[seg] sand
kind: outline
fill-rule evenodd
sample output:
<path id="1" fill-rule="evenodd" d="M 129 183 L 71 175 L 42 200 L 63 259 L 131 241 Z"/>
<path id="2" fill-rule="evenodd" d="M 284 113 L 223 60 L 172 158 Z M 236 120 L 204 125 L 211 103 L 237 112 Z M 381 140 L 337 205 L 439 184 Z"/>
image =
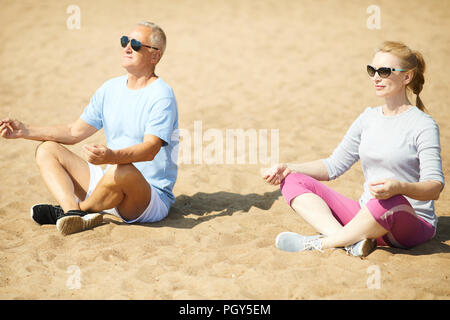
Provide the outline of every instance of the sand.
<path id="1" fill-rule="evenodd" d="M 174 88 L 179 106 L 180 127 L 193 135 L 195 121 L 201 121 L 203 132 L 213 128 L 224 137 L 227 129 L 268 130 L 279 129 L 279 160 L 285 162 L 303 162 L 328 156 L 340 141 L 349 125 L 368 106 L 376 106 L 384 102 L 377 98 L 365 72 L 365 65 L 370 62 L 376 45 L 386 39 L 403 41 L 422 52 L 428 64 L 423 100 L 440 127 L 444 174 L 449 177 L 450 117 L 448 110 L 450 76 L 447 72 L 450 53 L 450 2 L 438 0 L 366 1 L 237 1 L 93 1 L 77 0 L 81 15 L 80 29 L 69 30 L 66 23 L 71 14 L 65 11 L 72 1 L 14 1 L 2 0 L 0 13 L 2 45 L 0 52 L 0 118 L 11 116 L 29 124 L 56 125 L 70 122 L 78 118 L 94 92 L 106 80 L 126 73 L 120 66 L 119 37 L 140 20 L 153 20 L 165 28 L 168 38 L 167 51 L 156 72 Z M 105 216 L 105 224 L 94 229 L 64 237 L 52 226 L 39 226 L 30 219 L 29 210 L 32 204 L 54 202 L 40 176 L 33 157 L 37 142 L 23 140 L 9 141 L 2 139 L 0 145 L 0 299 L 448 299 L 450 295 L 450 194 L 447 187 L 436 204 L 439 226 L 435 239 L 410 250 L 380 248 L 364 259 L 349 257 L 340 249 L 321 252 L 287 253 L 274 248 L 274 239 L 279 232 L 286 231 L 313 234 L 314 230 L 288 207 L 277 188 L 263 183 L 259 172 L 266 164 L 245 159 L 244 163 L 180 163 L 178 179 L 174 191 L 177 200 L 166 219 L 155 224 L 127 225 L 112 216 Z M 347 196 L 357 199 L 362 191 L 363 177 L 359 162 L 343 176 L 327 184 Z M 365 11 L 373 3 L 381 8 L 381 29 L 368 29 L 366 23 L 371 14 Z M 86 141 L 104 143 L 103 133 L 99 132 Z M 81 155 L 81 144 L 68 148 Z"/>

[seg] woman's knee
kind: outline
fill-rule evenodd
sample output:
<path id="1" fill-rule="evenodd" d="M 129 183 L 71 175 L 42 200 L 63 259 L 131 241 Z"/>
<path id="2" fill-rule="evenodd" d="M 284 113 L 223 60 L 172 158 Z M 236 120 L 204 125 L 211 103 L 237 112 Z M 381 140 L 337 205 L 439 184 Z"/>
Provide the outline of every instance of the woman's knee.
<path id="1" fill-rule="evenodd" d="M 396 195 L 388 199 L 379 199 L 371 198 L 366 205 L 368 209 L 376 221 L 381 224 L 384 228 L 389 229 L 388 224 L 388 218 L 394 213 L 400 211 L 414 211 L 414 210 L 409 202 L 404 196 L 400 195 Z"/>
<path id="2" fill-rule="evenodd" d="M 387 199 L 379 199 L 373 198 L 368 201 L 367 206 L 374 216 L 375 215 L 382 215 L 396 207 L 405 205 L 411 207 L 411 206 L 408 200 L 402 195 L 396 195 L 392 197 Z"/>
<path id="3" fill-rule="evenodd" d="M 301 173 L 290 173 L 283 181 L 280 187 L 283 193 L 283 189 L 293 185 L 301 185 L 309 189 L 314 185 L 315 179 L 305 174 Z"/>
<path id="4" fill-rule="evenodd" d="M 315 193 L 316 188 L 315 187 L 315 180 L 307 175 L 298 173 L 291 173 L 285 178 L 280 186 L 281 193 L 290 206 L 292 201 L 292 200 L 299 195 L 305 193 Z"/>

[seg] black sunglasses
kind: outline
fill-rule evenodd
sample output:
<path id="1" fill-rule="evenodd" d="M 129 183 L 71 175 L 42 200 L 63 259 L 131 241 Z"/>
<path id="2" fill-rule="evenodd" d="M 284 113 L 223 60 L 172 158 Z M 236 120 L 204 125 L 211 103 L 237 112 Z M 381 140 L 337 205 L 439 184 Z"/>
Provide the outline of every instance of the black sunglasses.
<path id="1" fill-rule="evenodd" d="M 159 50 L 158 48 L 142 44 L 141 42 L 135 39 L 131 39 L 127 36 L 122 36 L 120 39 L 121 45 L 124 49 L 128 44 L 131 40 L 131 46 L 134 51 L 138 51 L 140 50 L 142 46 L 149 48 L 156 49 L 154 50 Z"/>
<path id="2" fill-rule="evenodd" d="M 382 78 L 386 78 L 390 76 L 392 71 L 401 71 L 403 72 L 408 70 L 395 68 L 383 67 L 378 68 L 380 69 L 375 69 L 375 68 L 369 65 L 367 65 L 367 71 L 370 77 L 373 77 L 378 71 L 379 76 Z"/>

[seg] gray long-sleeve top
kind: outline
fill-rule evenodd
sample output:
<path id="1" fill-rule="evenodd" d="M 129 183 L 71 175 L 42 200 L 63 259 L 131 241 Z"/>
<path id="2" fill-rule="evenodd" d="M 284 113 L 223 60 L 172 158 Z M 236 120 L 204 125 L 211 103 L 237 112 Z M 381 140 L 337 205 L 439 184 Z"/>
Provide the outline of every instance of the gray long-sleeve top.
<path id="1" fill-rule="evenodd" d="M 356 162 L 360 159 L 365 179 L 364 191 L 359 200 L 361 207 L 367 203 L 372 197 L 370 193 L 368 183 L 389 178 L 407 182 L 416 182 L 432 180 L 439 181 L 444 185 L 444 180 L 440 150 L 439 126 L 431 116 L 421 111 L 417 107 L 413 107 L 396 116 L 387 116 L 383 115 L 381 106 L 373 108 L 368 107 L 351 125 L 341 142 L 329 158 L 322 160 L 327 168 L 330 180 L 337 178 L 345 172 Z M 434 207 L 434 201 L 420 201 L 406 197 L 418 215 L 435 227 L 438 225 Z"/>

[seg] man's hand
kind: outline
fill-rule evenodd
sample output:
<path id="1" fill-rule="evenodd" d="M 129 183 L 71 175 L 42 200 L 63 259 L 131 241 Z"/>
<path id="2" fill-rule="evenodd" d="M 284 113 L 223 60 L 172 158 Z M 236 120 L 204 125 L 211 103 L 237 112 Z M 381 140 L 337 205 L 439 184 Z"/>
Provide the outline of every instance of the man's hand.
<path id="1" fill-rule="evenodd" d="M 370 192 L 374 198 L 383 200 L 388 199 L 396 195 L 401 194 L 401 182 L 396 180 L 390 179 L 383 179 L 385 180 L 374 181 L 376 182 L 369 183 L 369 188 Z"/>
<path id="2" fill-rule="evenodd" d="M 26 126 L 21 122 L 17 120 L 9 119 L 3 119 L 5 120 L 0 120 L 0 135 L 4 138 L 8 139 L 12 139 L 23 138 L 25 135 L 27 131 Z"/>
<path id="3" fill-rule="evenodd" d="M 287 164 L 277 164 L 264 172 L 262 178 L 268 183 L 274 185 L 279 185 L 286 177 L 288 175 L 292 172 L 291 171 L 287 166 Z"/>
<path id="4" fill-rule="evenodd" d="M 95 165 L 109 164 L 113 164 L 114 162 L 114 152 L 110 149 L 103 145 L 95 144 L 88 144 L 83 146 L 83 149 L 86 155 L 87 159 L 88 162 Z"/>

